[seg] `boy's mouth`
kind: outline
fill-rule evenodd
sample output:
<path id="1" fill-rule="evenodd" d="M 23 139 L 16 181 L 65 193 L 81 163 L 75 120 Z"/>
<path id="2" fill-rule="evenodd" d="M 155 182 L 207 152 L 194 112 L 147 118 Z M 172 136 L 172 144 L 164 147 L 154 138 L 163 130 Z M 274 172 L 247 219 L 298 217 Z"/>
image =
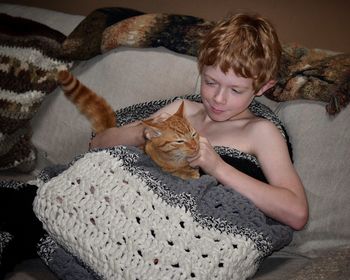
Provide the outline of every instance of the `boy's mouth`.
<path id="1" fill-rule="evenodd" d="M 219 109 L 211 105 L 210 108 L 212 112 L 216 114 L 220 114 L 224 112 L 224 110 Z"/>

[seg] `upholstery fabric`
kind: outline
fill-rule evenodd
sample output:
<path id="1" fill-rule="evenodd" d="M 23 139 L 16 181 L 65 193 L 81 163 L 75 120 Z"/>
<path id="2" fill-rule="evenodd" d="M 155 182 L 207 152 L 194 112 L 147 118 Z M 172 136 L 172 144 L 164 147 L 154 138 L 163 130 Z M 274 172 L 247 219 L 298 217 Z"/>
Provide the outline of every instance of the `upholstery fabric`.
<path id="1" fill-rule="evenodd" d="M 129 49 L 121 48 L 109 53 L 98 56 L 86 61 L 81 62 L 73 68 L 72 73 L 78 77 L 80 81 L 106 99 L 115 110 L 137 103 L 193 93 L 198 79 L 198 72 L 195 61 L 190 57 L 174 53 L 164 49 Z M 77 109 L 64 95 L 58 87 L 53 93 L 46 97 L 41 107 L 32 122 L 35 127 L 32 138 L 33 143 L 41 153 L 40 158 L 46 165 L 55 164 L 64 164 L 71 161 L 73 157 L 86 151 L 91 134 L 90 125 L 84 116 L 79 113 Z M 39 169 L 46 166 L 38 166 Z"/>
<path id="2" fill-rule="evenodd" d="M 331 117 L 326 114 L 321 103 L 304 101 L 284 102 L 278 109 L 278 114 L 288 130 L 294 153 L 294 164 L 306 189 L 310 210 L 310 216 L 309 221 L 305 229 L 296 233 L 292 243 L 286 250 L 295 253 L 308 253 L 312 256 L 312 251 L 319 249 L 325 249 L 350 244 L 350 220 L 347 216 L 350 212 L 350 204 L 349 180 L 350 168 L 349 162 L 350 154 L 350 135 L 348 129 L 348 121 L 350 117 L 350 110 L 344 110 L 335 117 Z"/>

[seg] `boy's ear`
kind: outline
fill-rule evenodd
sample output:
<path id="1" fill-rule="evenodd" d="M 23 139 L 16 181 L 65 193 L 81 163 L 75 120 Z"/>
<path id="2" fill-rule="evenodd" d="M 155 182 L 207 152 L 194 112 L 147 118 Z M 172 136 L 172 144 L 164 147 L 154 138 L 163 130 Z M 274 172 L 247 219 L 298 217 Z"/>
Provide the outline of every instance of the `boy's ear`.
<path id="1" fill-rule="evenodd" d="M 277 82 L 276 80 L 272 80 L 268 81 L 265 85 L 263 85 L 260 89 L 255 95 L 257 96 L 261 96 L 268 90 L 273 87 L 274 87 Z"/>

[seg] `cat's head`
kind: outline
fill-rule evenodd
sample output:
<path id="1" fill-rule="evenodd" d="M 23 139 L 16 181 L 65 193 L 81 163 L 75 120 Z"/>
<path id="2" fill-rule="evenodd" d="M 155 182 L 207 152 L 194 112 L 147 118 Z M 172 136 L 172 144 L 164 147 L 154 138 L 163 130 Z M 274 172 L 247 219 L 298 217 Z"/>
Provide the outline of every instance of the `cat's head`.
<path id="1" fill-rule="evenodd" d="M 182 102 L 176 113 L 170 116 L 166 120 L 152 119 L 144 120 L 143 123 L 146 127 L 145 134 L 146 140 L 146 145 L 152 145 L 154 149 L 160 152 L 167 153 L 175 160 L 183 160 L 190 156 L 194 156 L 199 150 L 199 135 L 195 129 L 191 125 L 184 116 L 183 112 L 184 110 L 184 102 Z"/>

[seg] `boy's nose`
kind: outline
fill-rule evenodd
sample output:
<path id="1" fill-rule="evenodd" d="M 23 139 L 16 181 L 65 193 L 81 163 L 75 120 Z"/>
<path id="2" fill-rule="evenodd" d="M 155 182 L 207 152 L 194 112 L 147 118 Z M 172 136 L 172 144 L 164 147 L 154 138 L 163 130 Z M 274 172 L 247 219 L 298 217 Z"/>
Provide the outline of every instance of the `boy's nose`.
<path id="1" fill-rule="evenodd" d="M 216 91 L 216 92 L 213 99 L 214 99 L 215 102 L 218 103 L 222 104 L 225 103 L 226 99 L 224 89 L 220 88 Z"/>

